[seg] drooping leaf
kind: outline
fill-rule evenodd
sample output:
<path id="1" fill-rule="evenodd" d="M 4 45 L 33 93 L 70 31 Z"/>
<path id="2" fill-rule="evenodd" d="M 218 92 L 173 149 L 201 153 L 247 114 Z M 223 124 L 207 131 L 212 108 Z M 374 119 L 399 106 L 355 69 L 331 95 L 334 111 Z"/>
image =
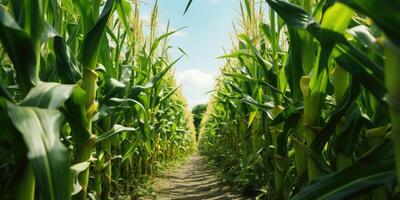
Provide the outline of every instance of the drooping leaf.
<path id="1" fill-rule="evenodd" d="M 81 73 L 77 67 L 73 64 L 71 60 L 70 55 L 68 52 L 68 48 L 63 37 L 61 37 L 57 32 L 54 37 L 54 50 L 56 57 L 56 65 L 57 71 L 62 83 L 67 84 L 74 84 L 79 80 L 80 80 L 82 76 Z"/>
<path id="2" fill-rule="evenodd" d="M 387 184 L 395 182 L 395 165 L 393 159 L 393 147 L 393 143 L 389 140 L 387 140 L 372 151 L 363 156 L 358 162 L 344 169 L 319 178 L 314 181 L 308 186 L 302 189 L 297 195 L 292 198 L 295 200 L 309 199 L 332 200 L 342 200 L 354 198 L 363 193 Z"/>
<path id="3" fill-rule="evenodd" d="M 395 45 L 400 46 L 400 31 L 398 27 L 400 23 L 400 16 L 393 13 L 398 13 L 398 9 L 400 8 L 400 2 L 396 0 L 339 0 L 343 3 L 354 9 L 363 13 L 374 20 L 374 21 L 385 33 Z"/>
<path id="4" fill-rule="evenodd" d="M 347 71 L 351 74 L 360 77 L 360 81 L 378 100 L 382 101 L 385 92 L 385 88 L 382 83 L 383 77 L 383 72 L 382 67 L 372 60 L 362 52 L 349 43 L 343 35 L 329 29 L 324 29 L 312 19 L 312 16 L 300 7 L 285 1 L 279 0 L 266 0 L 276 12 L 287 22 L 288 26 L 294 28 L 305 29 L 311 33 L 323 46 L 327 39 L 328 42 L 334 38 L 335 48 L 333 55 L 338 63 Z M 303 17 L 291 18 L 292 15 L 304 16 Z M 338 26 L 338 30 L 342 30 L 343 26 Z M 332 22 L 332 27 L 336 26 Z M 323 66 L 324 62 L 319 64 Z M 299 26 L 300 23 L 304 26 Z M 322 54 L 326 57 L 327 54 Z"/>
<path id="5" fill-rule="evenodd" d="M 151 78 L 146 84 L 142 86 L 143 85 L 136 85 L 132 87 L 131 92 L 131 97 L 133 98 L 137 97 L 140 93 L 141 92 L 147 89 L 149 89 L 155 86 L 162 78 L 173 66 L 173 63 L 165 68 L 160 72 Z"/>
<path id="6" fill-rule="evenodd" d="M 286 1 L 280 0 L 267 0 L 267 1 L 271 6 L 283 19 L 289 26 L 294 28 L 297 29 L 306 29 L 311 25 L 315 24 L 316 23 L 312 17 L 311 15 L 310 15 L 304 10 L 300 7 L 294 4 L 292 4 Z"/>
<path id="7" fill-rule="evenodd" d="M 157 40 L 153 41 L 152 45 L 150 49 L 149 55 L 153 55 L 158 47 L 161 41 L 165 40 L 166 39 L 170 36 L 176 33 L 185 28 L 186 27 L 181 28 L 175 31 L 169 32 L 166 33 L 162 35 L 155 39 Z"/>
<path id="8" fill-rule="evenodd" d="M 79 184 L 78 177 L 79 174 L 84 171 L 90 166 L 90 162 L 86 161 L 87 162 L 78 163 L 71 166 L 70 168 L 72 172 L 73 176 L 73 189 L 71 195 L 75 195 L 79 193 L 82 189 L 82 186 Z"/>
<path id="9" fill-rule="evenodd" d="M 136 129 L 131 127 L 125 127 L 121 125 L 115 124 L 117 125 L 114 125 L 113 129 L 107 132 L 102 134 L 96 138 L 96 143 L 98 143 L 108 139 L 113 136 L 119 133 L 125 132 L 128 131 L 132 132 L 136 131 Z"/>
<path id="10" fill-rule="evenodd" d="M 42 196 L 46 199 L 52 200 L 65 199 L 65 200 L 70 199 L 71 188 L 72 182 L 70 168 L 69 152 L 60 140 L 60 130 L 63 117 L 61 113 L 57 110 L 33 108 L 34 107 L 21 107 L 7 102 L 7 109 L 8 115 L 16 129 L 21 133 L 28 150 L 27 156 L 31 163 L 35 175 L 35 179 L 39 187 Z"/>
<path id="11" fill-rule="evenodd" d="M 316 152 L 322 152 L 322 150 L 327 142 L 334 132 L 335 128 L 349 108 L 352 104 L 354 104 L 356 98 L 359 96 L 360 92 L 360 86 L 358 82 L 360 81 L 355 78 L 354 78 L 350 87 L 347 91 L 346 90 L 345 96 L 341 102 L 340 102 L 335 110 L 331 115 L 328 120 L 328 121 L 321 131 L 319 131 L 319 133 L 317 137 L 316 137 L 311 145 L 311 148 Z"/>
<path id="12" fill-rule="evenodd" d="M 37 107 L 41 108 L 56 109 L 63 105 L 66 100 L 69 99 L 76 85 L 66 85 L 55 83 L 46 83 L 42 82 L 42 83 L 35 87 L 31 89 L 27 96 L 20 102 L 20 105 L 25 106 Z"/>
<path id="13" fill-rule="evenodd" d="M 243 102 L 250 105 L 255 107 L 261 110 L 266 111 L 266 112 L 272 108 L 276 107 L 275 106 L 272 102 L 269 102 L 261 103 L 257 101 L 250 96 L 248 95 L 244 95 L 244 97 L 240 100 Z"/>

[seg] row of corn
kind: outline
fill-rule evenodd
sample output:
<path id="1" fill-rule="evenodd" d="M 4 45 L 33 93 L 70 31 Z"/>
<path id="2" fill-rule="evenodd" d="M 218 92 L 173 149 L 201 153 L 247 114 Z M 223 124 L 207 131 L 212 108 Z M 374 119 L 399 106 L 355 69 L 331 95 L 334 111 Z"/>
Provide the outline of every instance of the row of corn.
<path id="1" fill-rule="evenodd" d="M 174 60 L 169 54 L 168 37 L 176 32 L 169 30 L 157 30 L 158 7 L 156 2 L 149 21 L 143 20 L 139 11 L 140 1 L 113 0 L 0 0 L 0 7 L 0 170 L 0 199 L 18 199 L 23 200 L 44 199 L 49 200 L 78 199 L 104 199 L 117 198 L 123 195 L 134 195 L 142 178 L 152 176 L 163 163 L 185 156 L 191 150 L 194 131 L 190 114 L 186 109 L 186 104 L 175 82 L 171 68 L 180 59 Z"/>
<path id="2" fill-rule="evenodd" d="M 400 0 L 269 0 L 259 2 L 254 0 L 242 0 L 241 5 L 241 14 L 234 26 L 233 50 L 221 58 L 226 60 L 206 115 L 202 122 L 200 149 L 223 173 L 230 182 L 242 187 L 245 191 L 259 194 L 259 198 L 308 200 L 321 199 L 399 199 L 400 162 Z"/>

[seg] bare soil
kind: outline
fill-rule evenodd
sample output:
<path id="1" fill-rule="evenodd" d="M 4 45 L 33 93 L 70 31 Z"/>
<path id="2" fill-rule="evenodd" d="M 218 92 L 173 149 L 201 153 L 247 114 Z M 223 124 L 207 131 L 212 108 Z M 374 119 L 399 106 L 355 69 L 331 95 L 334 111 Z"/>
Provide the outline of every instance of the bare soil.
<path id="1" fill-rule="evenodd" d="M 231 187 L 225 186 L 220 183 L 214 172 L 210 170 L 205 159 L 197 154 L 194 154 L 186 160 L 183 166 L 177 168 L 177 169 L 165 172 L 161 177 L 155 179 L 152 184 L 155 191 L 155 197 L 144 199 L 171 200 L 239 200 L 246 199 L 237 194 Z"/>

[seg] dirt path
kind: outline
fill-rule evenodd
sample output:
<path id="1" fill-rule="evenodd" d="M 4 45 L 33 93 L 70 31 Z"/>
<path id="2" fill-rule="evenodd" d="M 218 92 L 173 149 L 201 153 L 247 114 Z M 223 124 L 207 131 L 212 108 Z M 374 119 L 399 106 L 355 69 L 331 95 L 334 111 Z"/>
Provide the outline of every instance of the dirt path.
<path id="1" fill-rule="evenodd" d="M 220 200 L 231 199 L 235 200 L 244 199 L 237 195 L 231 193 L 230 188 L 220 184 L 216 176 L 209 169 L 205 160 L 197 154 L 195 154 L 186 160 L 183 166 L 177 168 L 175 171 L 167 172 L 161 177 L 154 180 L 153 186 L 157 195 L 154 199 L 161 200 Z"/>

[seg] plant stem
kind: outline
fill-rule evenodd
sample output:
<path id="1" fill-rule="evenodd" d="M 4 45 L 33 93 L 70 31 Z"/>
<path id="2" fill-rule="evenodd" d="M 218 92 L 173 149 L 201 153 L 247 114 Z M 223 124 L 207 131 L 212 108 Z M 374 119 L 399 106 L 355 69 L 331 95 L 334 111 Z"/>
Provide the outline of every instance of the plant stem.
<path id="1" fill-rule="evenodd" d="M 343 100 L 343 96 L 344 96 L 349 86 L 350 80 L 350 76 L 348 72 L 338 65 L 336 65 L 336 66 L 333 73 L 334 83 L 334 91 L 336 103 L 337 105 Z M 352 159 L 348 157 L 341 152 L 337 152 L 336 159 L 336 166 L 338 170 L 342 169 L 352 164 Z M 344 127 L 344 125 L 345 117 L 343 117 L 336 127 L 336 134 L 339 135 L 342 131 Z"/>
<path id="2" fill-rule="evenodd" d="M 88 130 L 91 135 L 86 141 L 81 141 L 78 145 L 77 162 L 82 162 L 87 161 L 90 159 L 93 149 L 95 145 L 96 136 L 92 134 L 92 118 L 93 114 L 97 109 L 98 103 L 95 101 L 96 97 L 97 83 L 98 77 L 97 73 L 93 70 L 89 68 L 85 68 L 82 81 L 82 87 L 86 92 L 85 107 L 86 105 L 86 130 Z M 79 182 L 82 186 L 82 190 L 76 195 L 77 199 L 86 199 L 89 179 L 89 168 L 80 173 L 79 178 Z"/>
<path id="3" fill-rule="evenodd" d="M 303 134 L 304 132 L 303 119 L 304 121 L 303 113 L 302 115 L 299 119 L 299 122 L 297 123 L 296 132 L 295 130 L 296 135 L 296 139 L 299 140 L 294 142 L 295 156 L 296 173 L 298 177 L 301 177 L 307 170 L 307 156 L 305 152 L 303 150 L 299 143 L 302 142 L 304 142 L 304 138 Z"/>
<path id="4" fill-rule="evenodd" d="M 311 93 L 309 84 L 312 77 L 307 76 L 303 76 L 300 81 L 300 85 L 304 98 L 304 136 L 306 140 L 308 146 L 310 146 L 314 140 L 317 134 L 317 132 L 315 129 L 317 121 L 319 117 L 319 104 L 317 101 L 319 97 L 319 93 Z M 319 169 L 314 159 L 311 155 L 308 155 L 307 161 L 308 169 L 308 176 L 310 181 L 316 178 L 321 174 Z"/>
<path id="5" fill-rule="evenodd" d="M 392 129 L 392 137 L 394 144 L 395 156 L 396 168 L 396 172 L 398 183 L 400 183 L 400 102 L 400 81 L 399 77 L 400 71 L 400 49 L 388 39 L 384 40 L 385 50 L 385 57 L 386 55 L 385 63 L 385 82 L 387 90 L 387 94 L 386 99 L 389 105 L 390 110 L 390 114 Z"/>

